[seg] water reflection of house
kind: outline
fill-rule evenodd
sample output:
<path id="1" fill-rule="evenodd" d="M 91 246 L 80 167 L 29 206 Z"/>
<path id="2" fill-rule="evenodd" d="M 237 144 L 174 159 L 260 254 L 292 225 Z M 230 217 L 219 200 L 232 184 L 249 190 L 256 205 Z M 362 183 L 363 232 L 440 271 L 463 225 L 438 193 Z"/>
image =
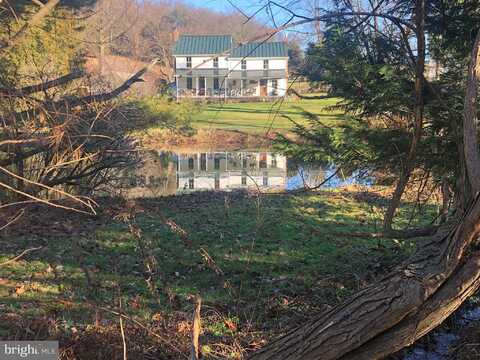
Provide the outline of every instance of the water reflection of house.
<path id="1" fill-rule="evenodd" d="M 202 190 L 229 190 L 245 188 L 259 188 L 263 190 L 272 189 L 286 189 L 287 183 L 287 160 L 285 156 L 264 152 L 216 152 L 185 154 L 180 154 L 157 151 L 145 153 L 142 163 L 136 168 L 124 173 L 120 181 L 120 188 L 123 195 L 130 198 L 141 197 L 150 197 Z"/>
<path id="2" fill-rule="evenodd" d="M 132 198 L 157 196 L 173 194 L 177 191 L 177 169 L 175 157 L 168 153 L 158 152 L 153 151 L 144 154 L 141 164 L 135 168 L 125 173 L 120 181 L 121 192 L 127 197 Z"/>
<path id="3" fill-rule="evenodd" d="M 177 171 L 178 187 L 180 191 L 207 189 L 220 189 L 225 190 L 251 187 L 270 188 L 284 188 L 286 183 L 287 167 L 287 162 L 285 156 L 264 152 L 212 152 L 210 153 L 182 154 L 178 155 Z"/>
<path id="4" fill-rule="evenodd" d="M 178 162 L 178 190 L 220 189 L 225 190 L 246 187 L 275 188 L 284 188 L 286 179 L 287 164 L 285 156 L 277 155 L 271 153 L 261 152 L 215 152 L 213 153 L 203 153 L 179 155 Z"/>

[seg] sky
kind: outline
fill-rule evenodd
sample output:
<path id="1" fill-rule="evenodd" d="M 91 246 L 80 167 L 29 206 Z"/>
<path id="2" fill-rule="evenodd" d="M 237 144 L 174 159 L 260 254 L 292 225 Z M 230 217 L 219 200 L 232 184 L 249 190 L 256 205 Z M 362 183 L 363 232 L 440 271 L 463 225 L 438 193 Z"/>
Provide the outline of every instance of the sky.
<path id="1" fill-rule="evenodd" d="M 271 28 L 282 25 L 289 20 L 291 20 L 291 13 L 274 6 L 271 9 L 273 16 L 267 12 L 265 8 L 266 0 L 184 0 L 182 1 L 196 7 L 200 7 L 222 12 L 240 12 L 247 17 L 255 14 L 256 21 Z M 311 4 L 316 3 L 321 7 L 329 3 L 329 0 L 276 0 L 276 3 L 280 4 L 296 12 L 295 13 L 307 16 L 311 16 Z M 294 28 L 283 31 L 282 34 L 288 36 L 295 36 L 297 40 L 301 39 L 306 42 L 310 41 L 312 34 L 312 29 L 307 26 Z M 310 4 L 309 6 L 305 5 Z"/>
<path id="2" fill-rule="evenodd" d="M 184 0 L 185 2 L 197 7 L 202 7 L 207 8 L 218 11 L 227 12 L 237 12 L 241 11 L 247 15 L 252 15 L 264 5 L 267 2 L 263 0 Z M 267 14 L 265 10 L 258 12 L 256 17 L 260 20 L 267 20 Z M 277 0 L 277 2 L 286 5 L 294 3 L 298 3 L 302 0 Z M 278 8 L 275 12 L 282 12 Z"/>
<path id="3" fill-rule="evenodd" d="M 199 7 L 203 7 L 219 11 L 230 11 L 235 9 L 225 0 L 186 0 L 185 2 L 193 5 Z M 240 3 L 243 1 L 235 1 L 235 3 Z"/>
<path id="4" fill-rule="evenodd" d="M 276 24 L 273 24 L 271 14 L 268 14 L 264 6 L 268 2 L 265 0 L 182 0 L 185 2 L 194 6 L 206 8 L 217 11 L 224 12 L 240 12 L 245 15 L 248 16 L 255 14 L 255 19 L 259 22 L 269 26 L 279 25 L 290 18 L 291 14 L 278 7 L 271 7 L 275 20 Z M 301 14 L 306 11 L 305 4 L 310 1 L 306 0 L 276 0 L 276 2 L 285 6 L 293 10 L 297 13 Z M 317 0 L 321 6 L 329 2 L 326 0 Z M 311 15 L 308 11 L 306 14 Z"/>

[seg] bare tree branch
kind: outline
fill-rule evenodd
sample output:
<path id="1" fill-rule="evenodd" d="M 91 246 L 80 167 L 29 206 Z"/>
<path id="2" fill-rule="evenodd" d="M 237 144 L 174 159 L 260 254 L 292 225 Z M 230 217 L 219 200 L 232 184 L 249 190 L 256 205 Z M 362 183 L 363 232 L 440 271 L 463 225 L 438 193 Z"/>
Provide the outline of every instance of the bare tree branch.
<path id="1" fill-rule="evenodd" d="M 143 68 L 136 73 L 128 79 L 121 85 L 112 91 L 107 93 L 97 94 L 71 100 L 63 100 L 52 104 L 54 107 L 63 105 L 67 105 L 69 107 L 74 107 L 88 104 L 98 102 L 105 102 L 113 99 L 117 97 L 121 94 L 129 89 L 135 83 L 144 81 L 141 77 L 147 72 L 156 64 L 158 63 L 159 59 L 154 59 L 149 65 Z"/>
<path id="2" fill-rule="evenodd" d="M 39 250 L 43 248 L 44 247 L 34 247 L 36 248 L 32 248 L 24 250 L 24 251 L 17 256 L 13 258 L 2 263 L 0 263 L 0 267 L 17 261 L 27 254 L 31 252 Z"/>
<path id="3" fill-rule="evenodd" d="M 300 98 L 300 99 L 313 100 L 325 99 L 332 98 L 331 96 L 327 95 L 308 95 L 310 96 L 303 95 L 297 92 L 295 89 L 291 88 L 288 91 L 288 93 L 291 93 Z M 1 146 L 1 142 L 0 144 Z"/>
<path id="4" fill-rule="evenodd" d="M 14 96 L 19 97 L 27 95 L 34 93 L 43 91 L 66 84 L 70 82 L 82 77 L 86 74 L 82 70 L 77 70 L 71 73 L 49 81 L 34 85 L 28 86 L 18 89 L 0 88 L 0 96 Z"/>

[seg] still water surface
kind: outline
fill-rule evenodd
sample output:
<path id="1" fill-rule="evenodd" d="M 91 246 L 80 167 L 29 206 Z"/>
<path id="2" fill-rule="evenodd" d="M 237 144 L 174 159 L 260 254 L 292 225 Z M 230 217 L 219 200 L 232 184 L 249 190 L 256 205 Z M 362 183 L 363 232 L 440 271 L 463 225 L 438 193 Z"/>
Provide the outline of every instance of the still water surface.
<path id="1" fill-rule="evenodd" d="M 293 190 L 306 187 L 313 187 L 329 179 L 322 187 L 337 187 L 356 183 L 369 184 L 355 176 L 345 177 L 334 175 L 336 169 L 301 164 L 283 155 L 271 152 L 255 150 L 233 151 L 218 151 L 191 153 L 171 152 L 160 150 L 155 151 L 147 151 L 142 154 L 142 161 L 134 168 L 124 172 L 121 176 L 119 188 L 123 196 L 128 198 L 178 195 L 197 191 L 214 190 L 229 191 L 241 189 L 258 189 L 262 191 L 272 191 Z"/>

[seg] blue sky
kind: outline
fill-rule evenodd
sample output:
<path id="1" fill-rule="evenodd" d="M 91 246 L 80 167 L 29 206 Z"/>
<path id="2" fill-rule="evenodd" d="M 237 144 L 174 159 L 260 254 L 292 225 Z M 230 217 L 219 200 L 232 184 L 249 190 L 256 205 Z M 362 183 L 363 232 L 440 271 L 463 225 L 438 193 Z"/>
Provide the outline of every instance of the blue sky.
<path id="1" fill-rule="evenodd" d="M 219 11 L 230 11 L 234 10 L 232 6 L 225 0 L 205 0 L 201 1 L 197 0 L 188 0 L 184 1 L 198 7 L 204 7 Z M 238 1 L 233 2 L 238 4 Z"/>
<path id="2" fill-rule="evenodd" d="M 265 0 L 183 0 L 187 3 L 197 7 L 201 7 L 223 12 L 239 12 L 239 10 L 246 15 L 251 15 L 255 13 L 260 9 L 263 8 L 266 2 Z M 301 13 L 303 9 L 299 4 L 301 4 L 303 0 L 276 0 L 281 4 L 293 9 Z M 259 22 L 272 26 L 271 21 L 271 16 L 267 14 L 265 9 L 257 13 L 255 17 Z M 283 9 L 272 7 L 275 16 L 275 20 L 281 22 L 289 17 L 290 14 L 286 13 Z"/>
<path id="3" fill-rule="evenodd" d="M 277 7 L 272 7 L 273 15 L 274 13 L 275 25 L 272 21 L 272 17 L 264 9 L 257 13 L 258 10 L 264 7 L 266 0 L 183 0 L 183 1 L 196 7 L 200 7 L 223 12 L 237 12 L 241 11 L 248 16 L 256 13 L 255 19 L 262 24 L 273 27 L 281 24 L 289 19 L 291 14 Z M 277 0 L 277 2 L 293 10 L 299 14 L 306 12 L 305 15 L 312 15 L 305 6 L 305 0 Z M 308 32 L 312 30 L 305 27 L 283 31 L 283 34 L 300 34 L 295 31 Z M 320 5 L 324 5 L 329 2 L 326 0 L 319 0 Z"/>
<path id="4" fill-rule="evenodd" d="M 202 7 L 207 8 L 218 11 L 225 12 L 238 12 L 239 9 L 247 15 L 251 15 L 264 6 L 267 1 L 261 0 L 201 0 L 184 0 L 185 2 L 197 7 Z M 265 11 L 262 11 L 255 16 L 260 20 L 267 15 Z M 298 0 L 290 1 L 286 1 L 280 0 L 277 2 L 287 4 L 292 2 L 298 2 Z M 276 12 L 281 13 L 282 11 L 276 8 Z"/>

